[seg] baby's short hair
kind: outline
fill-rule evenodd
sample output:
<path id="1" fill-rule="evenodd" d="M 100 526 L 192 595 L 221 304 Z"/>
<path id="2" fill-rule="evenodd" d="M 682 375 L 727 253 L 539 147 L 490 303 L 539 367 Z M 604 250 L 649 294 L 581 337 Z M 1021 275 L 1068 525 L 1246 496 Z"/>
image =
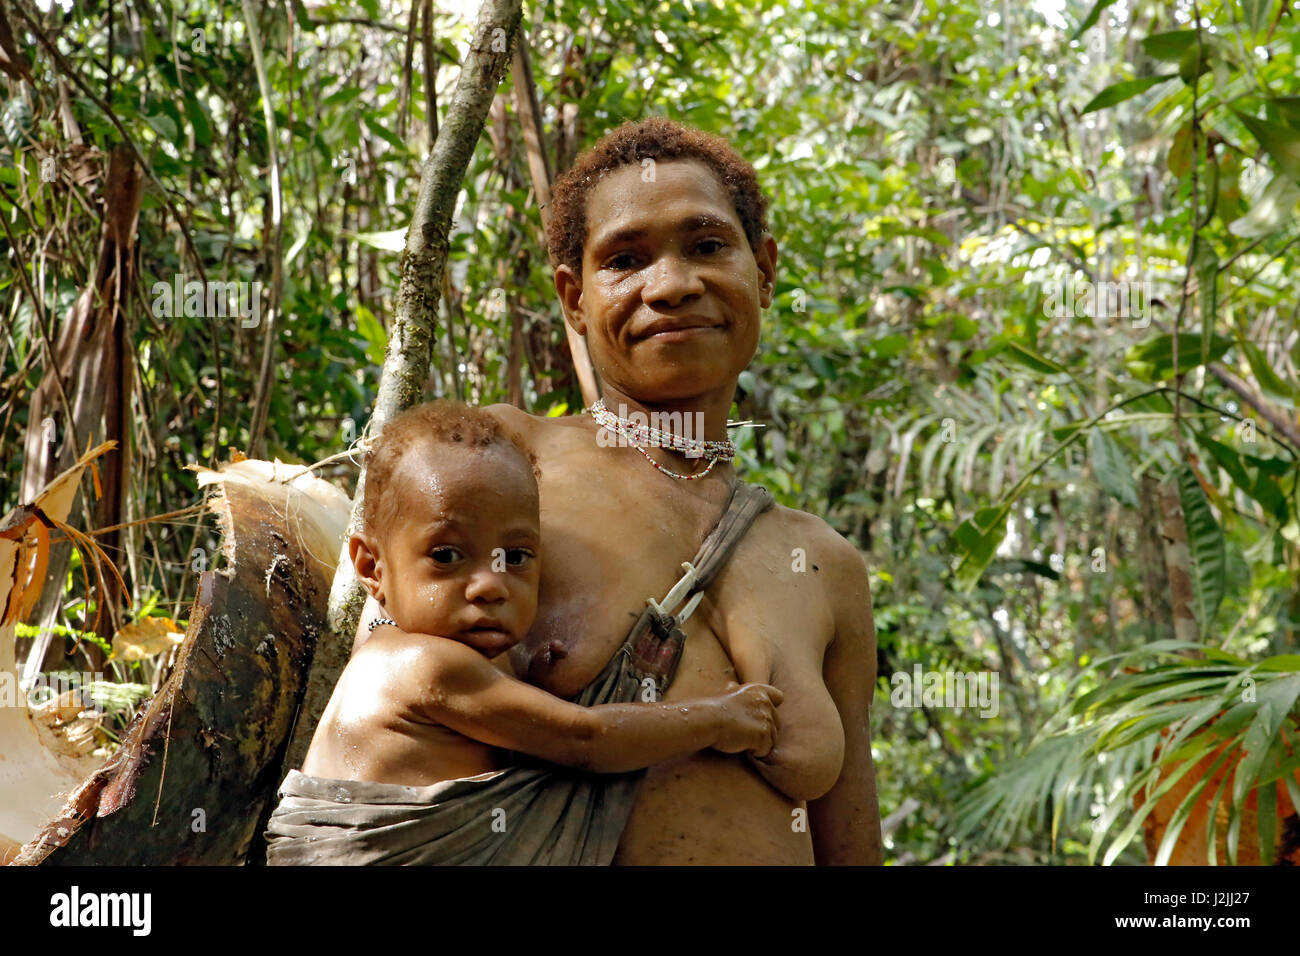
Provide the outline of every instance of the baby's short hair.
<path id="1" fill-rule="evenodd" d="M 540 478 L 536 456 L 522 446 L 518 437 L 507 433 L 494 416 L 480 408 L 449 400 L 438 400 L 411 407 L 384 424 L 378 437 L 373 440 L 365 455 L 366 486 L 362 517 L 363 530 L 373 532 L 384 526 L 396 502 L 386 493 L 396 469 L 406 451 L 421 440 L 443 444 L 459 444 L 471 449 L 486 449 L 493 446 L 500 446 L 514 451 L 527 461 L 535 481 Z"/>

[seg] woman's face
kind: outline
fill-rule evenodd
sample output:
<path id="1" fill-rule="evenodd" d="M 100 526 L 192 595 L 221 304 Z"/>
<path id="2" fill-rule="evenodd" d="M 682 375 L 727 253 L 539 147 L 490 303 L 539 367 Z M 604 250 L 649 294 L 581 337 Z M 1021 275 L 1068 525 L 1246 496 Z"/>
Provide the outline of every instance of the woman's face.
<path id="1" fill-rule="evenodd" d="M 708 167 L 694 160 L 672 160 L 646 166 L 626 166 L 607 174 L 587 196 L 587 233 L 581 278 L 565 265 L 556 270 L 556 285 L 570 322 L 586 339 L 591 356 L 604 381 L 626 396 L 640 401 L 659 402 L 687 399 L 722 389 L 733 389 L 737 377 L 753 357 L 758 341 L 761 311 L 772 302 L 776 253 L 775 240 L 765 235 L 758 251 L 751 249 L 727 191 Z"/>

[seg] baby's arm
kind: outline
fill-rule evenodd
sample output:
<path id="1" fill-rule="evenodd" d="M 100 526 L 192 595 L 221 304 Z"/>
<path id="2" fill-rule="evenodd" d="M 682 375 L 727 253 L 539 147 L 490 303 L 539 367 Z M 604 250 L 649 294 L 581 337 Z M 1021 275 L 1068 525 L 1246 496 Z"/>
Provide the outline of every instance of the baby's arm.
<path id="1" fill-rule="evenodd" d="M 565 701 L 502 672 L 478 652 L 450 639 L 421 635 L 420 665 L 409 669 L 404 686 L 409 689 L 411 708 L 416 715 L 489 745 L 525 753 L 555 763 L 589 771 L 611 773 L 631 771 L 710 747 L 729 753 L 749 751 L 760 757 L 770 752 L 777 731 L 776 708 L 782 701 L 781 691 L 764 684 L 747 684 L 724 695 L 663 703 L 610 704 L 586 707 Z"/>

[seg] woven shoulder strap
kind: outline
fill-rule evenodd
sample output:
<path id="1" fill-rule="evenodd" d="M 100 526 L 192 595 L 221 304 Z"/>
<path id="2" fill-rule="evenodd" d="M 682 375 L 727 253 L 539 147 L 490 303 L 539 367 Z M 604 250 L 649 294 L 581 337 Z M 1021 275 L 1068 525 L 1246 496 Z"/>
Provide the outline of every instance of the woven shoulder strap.
<path id="1" fill-rule="evenodd" d="M 691 593 L 706 590 L 733 555 L 756 518 L 774 505 L 774 498 L 766 488 L 738 480 L 733 487 L 729 500 L 718 523 L 705 539 L 699 551 L 691 563 L 697 573 Z"/>
<path id="2" fill-rule="evenodd" d="M 653 678 L 661 695 L 672 682 L 686 638 L 680 627 L 693 612 L 707 589 L 734 554 L 757 517 L 774 505 L 774 498 L 765 488 L 737 480 L 719 521 L 705 539 L 693 560 L 683 565 L 684 573 L 662 602 L 651 599 L 633 627 L 624 646 L 634 671 L 643 678 Z"/>

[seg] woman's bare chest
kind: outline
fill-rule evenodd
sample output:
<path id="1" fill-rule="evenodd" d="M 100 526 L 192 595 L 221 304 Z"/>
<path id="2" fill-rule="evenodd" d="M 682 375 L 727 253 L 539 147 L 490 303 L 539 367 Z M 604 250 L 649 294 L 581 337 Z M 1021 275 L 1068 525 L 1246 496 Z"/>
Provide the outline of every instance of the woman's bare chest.
<path id="1" fill-rule="evenodd" d="M 626 637 L 649 598 L 661 599 L 680 577 L 682 563 L 691 560 L 721 511 L 722 503 L 688 496 L 656 496 L 643 487 L 622 487 L 617 495 L 592 491 L 600 485 L 589 478 L 583 489 L 551 486 L 549 499 L 543 492 L 542 523 L 542 574 L 537 618 L 526 640 L 511 655 L 516 670 L 522 677 L 561 696 L 572 697 L 596 677 Z"/>

